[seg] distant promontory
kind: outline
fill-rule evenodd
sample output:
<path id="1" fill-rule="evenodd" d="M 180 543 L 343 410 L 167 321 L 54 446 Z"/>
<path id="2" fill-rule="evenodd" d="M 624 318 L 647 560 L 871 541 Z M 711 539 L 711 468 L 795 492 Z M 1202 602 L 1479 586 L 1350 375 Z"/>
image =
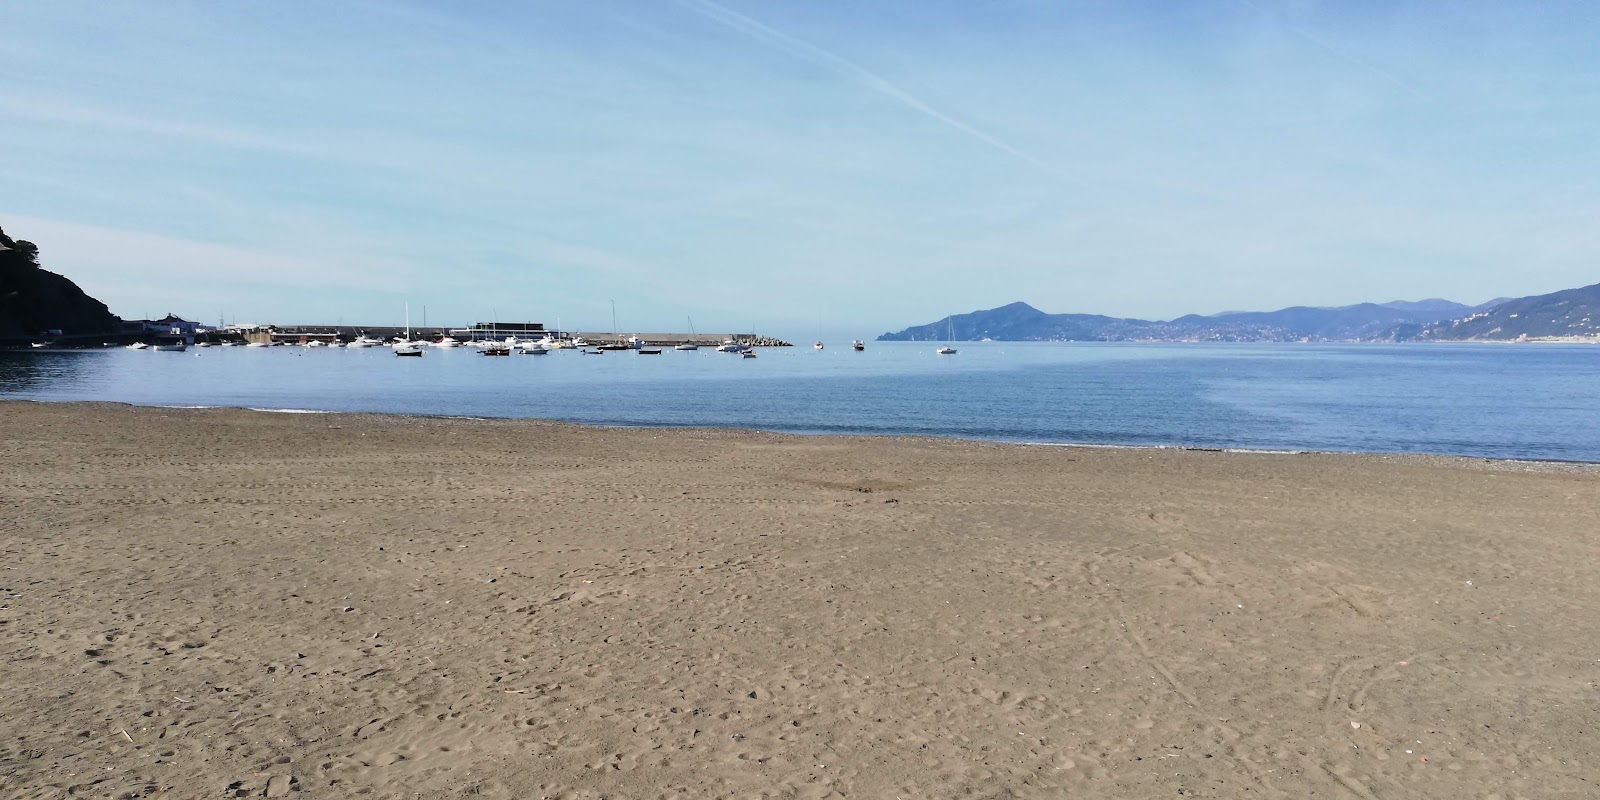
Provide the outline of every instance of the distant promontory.
<path id="1" fill-rule="evenodd" d="M 1518 299 L 1501 298 L 1475 306 L 1439 299 L 1369 303 L 1335 307 L 1298 306 L 1267 312 L 1229 312 L 1205 316 L 1192 314 L 1165 321 L 1157 321 L 1088 314 L 1049 314 L 1022 302 L 950 317 L 878 336 L 879 341 L 993 340 L 998 341 L 1347 342 L 1439 341 L 1600 340 L 1600 284 Z"/>
<path id="2" fill-rule="evenodd" d="M 112 314 L 105 304 L 88 295 L 70 279 L 40 267 L 38 247 L 29 241 L 13 239 L 0 230 L 0 344 L 17 344 L 25 341 L 80 336 L 98 337 L 118 333 L 121 319 Z"/>

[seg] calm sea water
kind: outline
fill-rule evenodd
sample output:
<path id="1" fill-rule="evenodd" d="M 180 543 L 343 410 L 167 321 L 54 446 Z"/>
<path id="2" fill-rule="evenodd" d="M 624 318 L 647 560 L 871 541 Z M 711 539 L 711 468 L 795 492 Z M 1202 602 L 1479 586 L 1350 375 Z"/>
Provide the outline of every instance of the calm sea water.
<path id="1" fill-rule="evenodd" d="M 0 397 L 51 401 L 102 400 L 148 405 L 216 406 L 495 417 L 538 417 L 607 425 L 741 427 L 800 433 L 911 434 L 1017 441 L 1459 454 L 1475 456 L 1600 461 L 1600 347 L 1577 345 L 1178 345 L 962 343 L 956 356 L 938 356 L 927 343 L 872 343 L 860 354 L 846 347 L 766 349 L 754 360 L 707 350 L 646 356 L 627 352 L 593 356 L 565 350 L 538 357 L 487 358 L 470 349 L 429 350 L 422 359 L 397 359 L 388 349 L 213 348 L 177 353 L 126 350 L 0 353 Z"/>

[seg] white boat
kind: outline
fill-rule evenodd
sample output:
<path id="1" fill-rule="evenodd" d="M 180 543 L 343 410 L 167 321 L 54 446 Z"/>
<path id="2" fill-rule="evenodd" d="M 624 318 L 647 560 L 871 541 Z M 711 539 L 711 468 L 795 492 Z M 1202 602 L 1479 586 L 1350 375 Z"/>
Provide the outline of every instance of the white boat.
<path id="1" fill-rule="evenodd" d="M 687 318 L 691 333 L 691 339 L 675 346 L 673 349 L 679 351 L 698 351 L 699 345 L 694 342 L 696 332 L 692 322 L 692 317 Z"/>
<path id="2" fill-rule="evenodd" d="M 404 338 L 397 341 L 392 345 L 395 355 L 400 356 L 407 356 L 420 357 L 422 353 L 421 343 L 412 341 L 409 323 L 409 303 L 405 307 L 405 331 Z"/>
<path id="3" fill-rule="evenodd" d="M 539 343 L 536 342 L 531 344 L 526 344 L 519 349 L 519 352 L 524 355 L 546 355 L 550 349 Z"/>
<path id="4" fill-rule="evenodd" d="M 153 347 L 154 351 L 167 352 L 184 352 L 188 347 L 182 343 L 173 343 L 171 344 L 158 344 Z"/>
<path id="5" fill-rule="evenodd" d="M 824 349 L 824 343 L 819 340 L 814 343 L 813 348 L 819 351 Z"/>
<path id="6" fill-rule="evenodd" d="M 936 350 L 936 353 L 940 355 L 952 355 L 959 352 L 948 343 L 954 340 L 953 327 L 953 316 L 947 318 L 949 325 L 947 343 Z"/>
<path id="7" fill-rule="evenodd" d="M 220 343 L 220 347 L 234 347 L 239 346 L 237 342 L 231 340 L 227 340 Z"/>
<path id="8" fill-rule="evenodd" d="M 320 340 L 309 340 L 302 345 L 307 348 L 315 348 L 328 346 L 327 343 Z"/>
<path id="9" fill-rule="evenodd" d="M 570 342 L 570 346 L 580 349 L 587 348 L 592 344 L 582 337 L 580 336 L 576 336 Z"/>
<path id="10" fill-rule="evenodd" d="M 148 344 L 141 342 L 135 342 L 125 346 L 125 349 L 134 350 L 144 350 L 148 348 Z"/>
<path id="11" fill-rule="evenodd" d="M 246 344 L 246 348 L 263 348 L 271 346 L 270 342 L 253 341 Z"/>
<path id="12" fill-rule="evenodd" d="M 852 340 L 852 349 L 857 352 L 864 351 L 864 343 L 860 340 Z"/>
<path id="13" fill-rule="evenodd" d="M 196 342 L 195 346 L 198 348 L 208 348 L 213 346 L 211 342 L 206 341 Z"/>
<path id="14" fill-rule="evenodd" d="M 641 349 L 643 345 L 643 341 L 636 335 L 630 335 L 626 341 L 629 348 L 635 350 Z"/>
<path id="15" fill-rule="evenodd" d="M 40 342 L 35 343 L 30 343 L 30 348 L 44 348 L 48 346 L 48 343 Z"/>
<path id="16" fill-rule="evenodd" d="M 722 352 L 729 353 L 740 352 L 742 347 L 731 338 L 726 340 L 716 348 L 716 352 Z"/>
<path id="17" fill-rule="evenodd" d="M 432 346 L 438 348 L 454 348 L 459 346 L 460 342 L 454 338 L 449 336 L 444 336 L 432 343 Z"/>

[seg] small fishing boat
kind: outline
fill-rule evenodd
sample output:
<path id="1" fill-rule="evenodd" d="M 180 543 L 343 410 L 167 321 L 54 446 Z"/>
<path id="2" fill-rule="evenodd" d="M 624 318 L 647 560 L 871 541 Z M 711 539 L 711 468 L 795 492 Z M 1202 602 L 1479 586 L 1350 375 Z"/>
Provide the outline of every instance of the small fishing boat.
<path id="1" fill-rule="evenodd" d="M 715 349 L 718 352 L 732 353 L 741 351 L 741 346 L 734 340 L 730 338 L 726 340 Z"/>
<path id="2" fill-rule="evenodd" d="M 661 354 L 662 350 L 661 348 L 638 348 L 634 352 L 644 355 L 657 355 Z"/>
<path id="3" fill-rule="evenodd" d="M 155 345 L 153 349 L 160 352 L 184 352 L 187 348 L 186 344 L 180 342 L 176 343 L 167 343 Z"/>
<path id="4" fill-rule="evenodd" d="M 482 348 L 481 355 L 488 356 L 510 356 L 512 351 L 510 346 L 498 344 L 492 344 Z"/>
<path id="5" fill-rule="evenodd" d="M 824 349 L 824 343 L 818 339 L 813 346 L 814 350 L 820 351 Z"/>
<path id="6" fill-rule="evenodd" d="M 604 351 L 600 349 L 596 348 L 588 348 L 578 351 L 585 354 L 599 355 L 604 353 Z"/>
<path id="7" fill-rule="evenodd" d="M 742 351 L 742 358 L 753 358 L 757 357 L 756 353 L 753 349 L 750 349 Z"/>
<path id="8" fill-rule="evenodd" d="M 544 355 L 549 352 L 549 348 L 539 344 L 534 344 L 520 348 L 519 352 L 524 355 Z"/>
<path id="9" fill-rule="evenodd" d="M 423 353 L 421 346 L 413 343 L 408 343 L 403 345 L 397 344 L 393 349 L 395 356 L 412 357 L 421 357 Z"/>
<path id="10" fill-rule="evenodd" d="M 859 340 L 853 340 L 852 344 L 852 348 L 855 352 L 859 352 L 864 351 L 864 343 Z"/>

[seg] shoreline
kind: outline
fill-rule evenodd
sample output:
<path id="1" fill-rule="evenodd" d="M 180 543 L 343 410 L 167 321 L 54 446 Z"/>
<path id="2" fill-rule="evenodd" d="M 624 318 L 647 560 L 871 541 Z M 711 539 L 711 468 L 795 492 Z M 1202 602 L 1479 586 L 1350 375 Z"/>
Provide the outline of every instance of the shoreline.
<path id="1" fill-rule="evenodd" d="M 797 436 L 744 430 L 613 428 L 544 421 L 0 402 L 0 661 L 12 667 L 0 706 L 0 795 L 139 794 L 420 798 L 463 793 L 494 798 L 814 797 L 1321 796 L 1359 786 L 1369 795 L 1579 797 L 1600 775 L 1587 749 L 1595 704 L 1600 489 L 1593 470 L 1420 456 L 1200 452 L 1170 449 L 1046 447 L 925 437 Z"/>
<path id="2" fill-rule="evenodd" d="M 1494 456 L 1407 451 L 1328 450 L 1300 447 L 1286 448 L 1168 444 L 1133 444 L 1071 441 L 1055 442 L 1038 440 L 977 438 L 954 435 L 781 430 L 730 426 L 706 426 L 663 424 L 603 424 L 544 417 L 490 417 L 437 414 L 409 414 L 382 412 L 216 405 L 143 405 L 120 401 L 19 399 L 0 397 L 0 408 L 9 403 L 50 405 L 117 406 L 132 408 L 183 410 L 223 410 L 273 414 L 306 415 L 345 415 L 416 419 L 451 420 L 569 425 L 574 427 L 619 430 L 674 430 L 737 431 L 784 436 L 880 439 L 923 439 L 1025 447 L 1229 453 L 1234 454 L 1283 455 L 1372 456 L 1388 459 L 1454 460 L 1471 462 L 1581 469 L 1600 468 L 1600 460 Z"/>

